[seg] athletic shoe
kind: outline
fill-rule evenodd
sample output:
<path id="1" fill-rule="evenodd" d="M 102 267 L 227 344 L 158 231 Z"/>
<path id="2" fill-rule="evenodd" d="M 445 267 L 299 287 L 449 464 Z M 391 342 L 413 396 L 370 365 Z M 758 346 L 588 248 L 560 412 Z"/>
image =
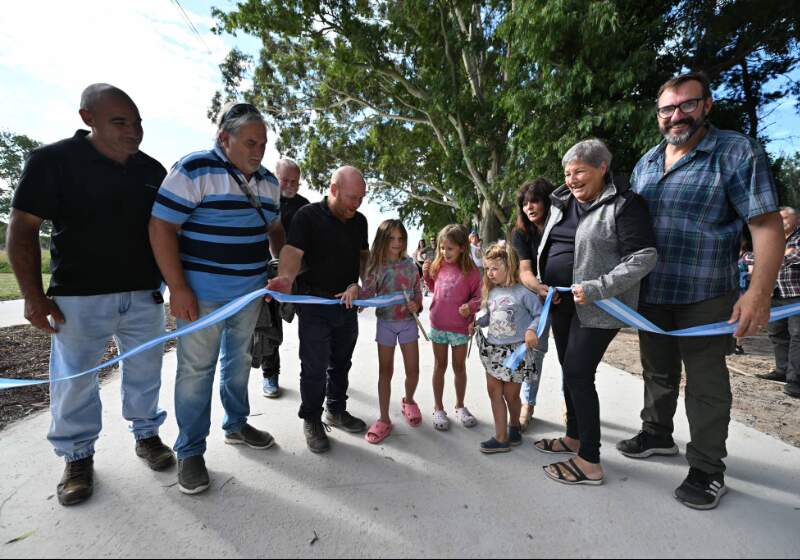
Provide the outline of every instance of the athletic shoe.
<path id="1" fill-rule="evenodd" d="M 636 436 L 630 439 L 621 441 L 617 443 L 616 448 L 624 455 L 631 458 L 646 458 L 655 455 L 673 456 L 679 454 L 679 448 L 674 442 L 671 436 L 661 437 L 652 435 L 644 431 L 640 431 Z"/>
<path id="2" fill-rule="evenodd" d="M 304 420 L 304 432 L 309 450 L 315 453 L 320 453 L 327 452 L 330 448 L 330 443 L 326 433 L 330 428 L 320 420 L 311 421 L 309 420 Z"/>
<path id="3" fill-rule="evenodd" d="M 280 389 L 278 383 L 278 375 L 273 376 L 265 377 L 262 383 L 263 392 L 263 396 L 269 398 L 278 398 L 280 395 Z"/>
<path id="4" fill-rule="evenodd" d="M 724 475 L 720 473 L 712 475 L 691 467 L 688 475 L 681 486 L 676 489 L 674 494 L 676 499 L 688 507 L 700 510 L 707 510 L 714 509 L 718 504 L 723 495 L 727 494 L 727 488 L 724 483 Z"/>
<path id="5" fill-rule="evenodd" d="M 198 494 L 207 490 L 210 484 L 209 476 L 202 454 L 178 461 L 178 488 L 180 492 L 190 495 Z"/>
<path id="6" fill-rule="evenodd" d="M 503 453 L 508 452 L 512 449 L 508 443 L 499 442 L 496 438 L 493 437 L 487 441 L 481 442 L 480 447 L 480 451 L 485 454 Z"/>

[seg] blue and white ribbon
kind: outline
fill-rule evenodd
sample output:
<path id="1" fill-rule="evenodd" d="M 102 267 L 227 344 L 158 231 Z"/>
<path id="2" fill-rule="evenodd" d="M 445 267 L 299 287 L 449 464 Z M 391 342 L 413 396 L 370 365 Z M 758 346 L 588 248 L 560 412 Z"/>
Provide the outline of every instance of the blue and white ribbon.
<path id="1" fill-rule="evenodd" d="M 738 327 L 738 322 L 731 324 L 725 321 L 682 329 L 670 331 L 665 331 L 614 297 L 594 302 L 601 309 L 616 319 L 633 328 L 639 330 L 669 336 L 688 337 L 711 336 L 729 334 L 733 334 Z M 550 288 L 544 304 L 537 332 L 537 336 L 541 337 L 548 318 L 553 296 L 556 290 L 562 292 L 571 291 L 571 288 Z M 769 323 L 792 316 L 800 314 L 800 303 L 772 308 Z M 515 370 L 520 366 L 528 349 L 526 345 L 522 343 L 506 360 L 503 365 L 508 368 Z"/>
<path id="2" fill-rule="evenodd" d="M 0 390 L 26 386 L 38 385 L 64 381 L 91 374 L 103 369 L 114 365 L 132 356 L 162 344 L 172 339 L 207 328 L 236 314 L 253 301 L 257 299 L 269 296 L 281 302 L 297 304 L 341 305 L 341 301 L 337 299 L 328 299 L 312 296 L 290 295 L 265 289 L 261 289 L 240 297 L 223 306 L 211 313 L 175 331 L 169 332 L 119 355 L 112 359 L 88 370 L 71 375 L 55 377 L 47 380 L 33 380 L 0 378 Z M 353 300 L 353 305 L 360 307 L 385 307 L 404 303 L 405 299 L 402 293 L 379 296 L 364 300 Z"/>

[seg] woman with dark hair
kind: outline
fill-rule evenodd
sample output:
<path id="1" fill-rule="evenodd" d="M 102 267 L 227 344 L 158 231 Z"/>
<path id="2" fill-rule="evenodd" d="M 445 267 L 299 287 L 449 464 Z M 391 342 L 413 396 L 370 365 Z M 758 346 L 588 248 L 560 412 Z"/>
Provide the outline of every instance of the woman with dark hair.
<path id="1" fill-rule="evenodd" d="M 543 233 L 550 207 L 550 196 L 556 187 L 541 177 L 523 184 L 517 193 L 517 211 L 516 224 L 512 232 L 511 240 L 518 257 L 520 265 L 520 281 L 530 290 L 542 297 L 547 295 L 548 287 L 540 283 L 537 278 L 537 254 L 540 240 Z M 535 352 L 535 363 L 537 374 L 522 385 L 522 406 L 520 418 L 521 431 L 526 430 L 532 418 L 538 392 L 543 360 L 548 348 L 549 324 L 540 340 Z"/>

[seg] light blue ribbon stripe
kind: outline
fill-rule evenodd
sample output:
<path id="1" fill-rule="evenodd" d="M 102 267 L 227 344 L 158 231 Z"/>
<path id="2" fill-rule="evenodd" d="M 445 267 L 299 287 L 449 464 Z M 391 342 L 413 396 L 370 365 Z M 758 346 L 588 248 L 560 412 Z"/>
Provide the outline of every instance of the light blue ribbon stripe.
<path id="1" fill-rule="evenodd" d="M 80 373 L 61 377 L 57 371 L 52 379 L 42 380 L 32 380 L 0 378 L 0 390 L 26 386 L 39 385 L 59 381 L 64 381 L 91 374 L 116 364 L 134 355 L 152 348 L 170 340 L 201 330 L 235 315 L 254 300 L 268 296 L 285 303 L 304 304 L 341 305 L 341 301 L 337 299 L 326 299 L 313 296 L 292 295 L 261 289 L 239 297 L 204 317 L 175 331 L 166 333 L 157 338 L 147 342 L 95 367 Z M 384 307 L 405 303 L 405 296 L 401 293 L 396 293 L 363 300 L 354 300 L 353 305 L 360 307 Z"/>
<path id="2" fill-rule="evenodd" d="M 594 303 L 611 316 L 629 326 L 639 330 L 669 336 L 687 337 L 710 336 L 733 334 L 738 327 L 738 323 L 730 324 L 725 321 L 666 332 L 634 310 L 615 298 L 609 298 Z M 778 321 L 787 317 L 800 314 L 800 303 L 772 308 L 770 315 L 770 322 Z M 528 348 L 523 344 L 518 347 L 513 354 L 504 361 L 503 365 L 515 371 L 523 361 Z M 563 291 L 571 291 L 571 288 L 560 288 L 550 289 L 544 305 L 537 335 L 541 336 L 550 310 L 550 306 L 554 290 Z"/>

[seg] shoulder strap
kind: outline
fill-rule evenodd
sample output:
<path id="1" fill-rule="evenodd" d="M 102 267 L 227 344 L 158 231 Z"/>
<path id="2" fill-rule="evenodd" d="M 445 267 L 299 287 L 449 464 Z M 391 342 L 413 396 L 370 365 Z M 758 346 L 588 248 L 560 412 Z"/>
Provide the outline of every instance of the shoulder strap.
<path id="1" fill-rule="evenodd" d="M 228 162 L 224 162 L 226 171 L 234 180 L 247 198 L 251 206 L 256 209 L 265 226 L 268 227 L 269 225 L 263 211 L 262 206 L 259 200 L 250 189 L 249 186 L 244 183 Z"/>

